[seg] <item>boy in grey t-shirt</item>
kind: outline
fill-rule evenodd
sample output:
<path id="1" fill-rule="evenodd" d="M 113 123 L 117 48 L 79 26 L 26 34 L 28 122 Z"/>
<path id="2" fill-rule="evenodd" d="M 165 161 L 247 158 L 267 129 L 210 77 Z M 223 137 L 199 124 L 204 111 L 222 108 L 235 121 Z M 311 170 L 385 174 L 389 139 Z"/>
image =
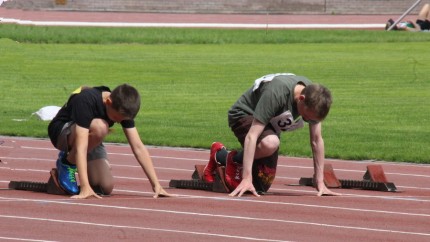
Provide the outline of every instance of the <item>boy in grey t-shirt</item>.
<path id="1" fill-rule="evenodd" d="M 242 196 L 244 192 L 251 191 L 256 197 L 261 192 L 266 192 L 270 187 L 275 177 L 281 132 L 294 130 L 303 127 L 306 121 L 309 125 L 311 146 L 313 154 L 315 184 L 319 195 L 340 195 L 327 189 L 323 181 L 324 153 L 324 144 L 321 132 L 321 123 L 328 114 L 332 101 L 331 92 L 322 85 L 314 84 L 306 78 L 289 73 L 268 74 L 254 81 L 254 86 L 245 92 L 228 111 L 228 121 L 231 129 L 243 147 L 242 151 L 231 150 L 229 153 L 222 143 L 216 142 L 212 143 L 209 162 L 204 171 L 203 179 L 207 182 L 214 182 L 214 171 L 217 166 L 225 166 L 225 180 L 230 190 L 230 196 Z"/>

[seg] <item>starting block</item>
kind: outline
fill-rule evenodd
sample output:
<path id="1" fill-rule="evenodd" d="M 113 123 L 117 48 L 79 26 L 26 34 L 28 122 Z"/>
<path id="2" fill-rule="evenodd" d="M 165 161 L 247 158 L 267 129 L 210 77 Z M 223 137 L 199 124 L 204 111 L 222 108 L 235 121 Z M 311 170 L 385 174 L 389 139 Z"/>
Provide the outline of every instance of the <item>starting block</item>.
<path id="1" fill-rule="evenodd" d="M 59 195 L 67 195 L 67 194 L 60 186 L 58 182 L 58 173 L 57 171 L 54 167 L 50 172 L 50 177 L 46 183 L 41 182 L 21 181 L 10 181 L 9 186 L 8 184 L 9 189 L 17 190 L 21 190 L 45 193 Z"/>
<path id="2" fill-rule="evenodd" d="M 171 180 L 169 183 L 169 187 L 175 188 L 188 189 L 199 190 L 203 190 L 224 193 L 229 193 L 230 191 L 226 184 L 225 179 L 225 167 L 218 167 L 215 172 L 215 179 L 213 183 L 208 183 L 203 180 L 203 171 L 206 165 L 195 165 L 195 170 L 191 176 L 192 180 Z"/>
<path id="3" fill-rule="evenodd" d="M 363 180 L 346 180 L 338 179 L 335 174 L 333 168 L 331 164 L 325 164 L 324 169 L 324 181 L 325 185 L 329 188 L 338 188 L 359 189 L 381 191 L 397 192 L 396 186 L 392 182 L 388 182 L 384 172 L 381 165 L 368 165 L 367 170 L 363 177 Z M 307 178 L 301 177 L 298 184 L 305 186 L 314 186 L 313 178 Z"/>

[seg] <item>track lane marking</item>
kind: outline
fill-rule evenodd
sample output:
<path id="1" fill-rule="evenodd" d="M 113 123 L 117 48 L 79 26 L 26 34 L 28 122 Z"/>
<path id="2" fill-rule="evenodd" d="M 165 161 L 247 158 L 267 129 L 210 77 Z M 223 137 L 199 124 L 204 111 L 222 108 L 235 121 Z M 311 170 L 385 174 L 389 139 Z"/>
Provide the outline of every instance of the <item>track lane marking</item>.
<path id="1" fill-rule="evenodd" d="M 425 236 L 430 236 L 430 233 L 402 231 L 398 230 L 383 229 L 349 226 L 340 225 L 324 223 L 319 223 L 302 221 L 278 219 L 258 218 L 253 217 L 239 216 L 216 214 L 205 213 L 189 212 L 173 210 L 154 209 L 118 206 L 115 206 L 103 204 L 91 204 L 62 201 L 45 200 L 37 199 L 27 199 L 15 198 L 16 202 L 39 202 L 59 204 L 79 206 L 95 207 L 109 209 L 129 210 L 151 212 L 175 214 L 190 216 L 200 216 L 214 218 L 214 217 L 231 219 L 256 221 L 263 222 L 272 222 L 315 226 L 322 227 L 326 227 L 340 229 L 358 230 L 374 232 L 391 233 Z M 7 218 L 19 218 L 33 220 L 39 220 L 39 218 L 24 217 L 4 215 L 0 215 L 0 217 Z M 40 220 L 48 220 L 62 222 L 78 223 L 91 225 L 92 223 L 73 221 L 44 219 L 40 217 Z M 221 200 L 237 201 L 241 202 L 248 201 L 258 202 L 259 201 L 230 198 L 227 197 Z M 208 197 L 194 196 L 188 196 L 188 198 L 200 198 L 205 199 Z M 111 225 L 96 224 L 102 226 L 109 226 Z M 320 206 L 320 207 L 331 208 L 328 206 Z M 131 227 L 135 229 L 140 227 Z M 166 233 L 171 230 L 165 230 Z M 278 202 L 274 202 L 274 204 L 278 204 Z M 404 215 L 411 215 L 409 214 L 401 214 Z M 0 199 L 4 199 L 1 196 Z M 11 198 L 5 198 L 9 200 Z M 124 227 L 130 227 L 129 225 Z M 311 206 L 314 207 L 319 207 L 317 206 Z"/>

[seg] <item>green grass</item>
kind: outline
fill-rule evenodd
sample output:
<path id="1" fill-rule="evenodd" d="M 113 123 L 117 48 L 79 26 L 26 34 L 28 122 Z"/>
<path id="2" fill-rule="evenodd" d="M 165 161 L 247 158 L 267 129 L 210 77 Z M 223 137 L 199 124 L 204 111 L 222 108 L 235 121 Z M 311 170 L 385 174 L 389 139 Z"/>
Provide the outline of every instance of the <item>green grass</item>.
<path id="1" fill-rule="evenodd" d="M 137 125 L 144 143 L 154 145 L 208 148 L 214 140 L 222 141 L 229 148 L 239 148 L 238 144 L 227 125 L 227 110 L 242 93 L 252 85 L 254 79 L 268 73 L 291 72 L 305 76 L 330 88 L 334 97 L 334 103 L 328 118 L 322 125 L 327 157 L 347 159 L 366 159 L 430 163 L 430 139 L 429 112 L 430 83 L 427 75 L 430 65 L 429 34 L 376 31 L 312 30 L 214 30 L 184 29 L 140 29 L 26 27 L 11 25 L 0 25 L 0 35 L 10 39 L 0 39 L 0 114 L 0 135 L 47 137 L 47 123 L 35 119 L 31 114 L 43 106 L 52 105 L 61 106 L 76 87 L 82 85 L 107 85 L 112 87 L 125 82 L 135 85 L 142 95 L 142 108 L 137 118 Z M 282 135 L 281 154 L 294 156 L 310 156 L 308 133 L 306 129 Z M 119 126 L 115 126 L 113 135 L 107 140 L 113 142 L 126 142 Z M 20 122 L 13 119 L 30 119 Z"/>
<path id="2" fill-rule="evenodd" d="M 396 31 L 360 30 L 295 30 L 251 29 L 198 29 L 176 28 L 124 28 L 76 27 L 55 27 L 25 26 L 8 24 L 0 25 L 0 37 L 12 39 L 22 43 L 26 42 L 31 43 L 48 43 L 52 44 L 63 43 L 76 44 L 76 43 L 99 44 L 129 43 L 152 44 L 286 44 L 297 43 L 301 44 L 306 43 L 363 43 L 410 42 L 426 42 L 430 41 L 430 34 L 424 33 L 416 33 Z"/>

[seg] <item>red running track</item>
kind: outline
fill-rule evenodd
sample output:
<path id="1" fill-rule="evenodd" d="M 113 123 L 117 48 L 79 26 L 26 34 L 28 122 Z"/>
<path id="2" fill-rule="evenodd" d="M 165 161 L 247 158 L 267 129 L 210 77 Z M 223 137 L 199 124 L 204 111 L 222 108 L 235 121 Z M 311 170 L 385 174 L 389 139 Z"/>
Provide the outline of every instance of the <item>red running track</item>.
<path id="1" fill-rule="evenodd" d="M 153 199 L 149 183 L 127 145 L 106 144 L 116 182 L 113 196 L 97 199 L 75 200 L 65 196 L 7 189 L 9 180 L 47 182 L 49 171 L 54 166 L 57 153 L 48 140 L 0 136 L 0 239 L 42 241 L 113 241 L 118 240 L 141 241 L 234 241 L 242 240 L 273 241 L 384 241 L 430 241 L 430 166 L 405 163 L 330 160 L 325 161 L 332 164 L 339 179 L 352 179 L 361 180 L 368 164 L 382 164 L 389 182 L 394 182 L 399 191 L 394 193 L 351 189 L 333 189 L 343 194 L 339 197 L 317 197 L 314 188 L 296 185 L 300 177 L 311 177 L 313 172 L 312 160 L 304 158 L 280 157 L 277 176 L 269 194 L 258 198 L 248 195 L 241 198 L 231 198 L 226 194 L 203 191 L 167 188 L 170 179 L 190 179 L 195 164 L 205 164 L 209 155 L 209 150 L 180 149 L 161 147 L 148 147 L 161 183 L 174 197 Z"/>

